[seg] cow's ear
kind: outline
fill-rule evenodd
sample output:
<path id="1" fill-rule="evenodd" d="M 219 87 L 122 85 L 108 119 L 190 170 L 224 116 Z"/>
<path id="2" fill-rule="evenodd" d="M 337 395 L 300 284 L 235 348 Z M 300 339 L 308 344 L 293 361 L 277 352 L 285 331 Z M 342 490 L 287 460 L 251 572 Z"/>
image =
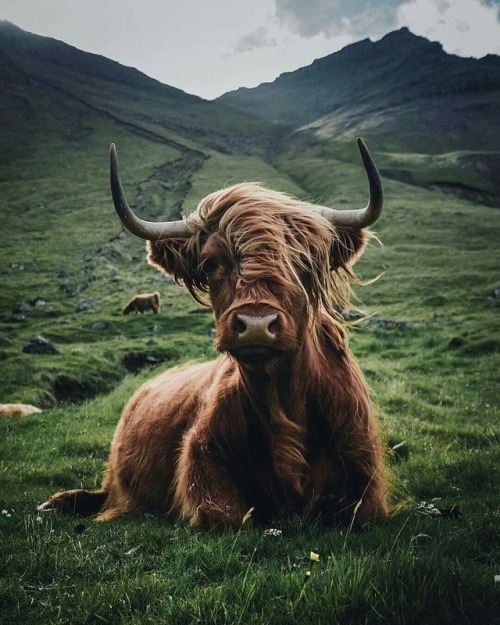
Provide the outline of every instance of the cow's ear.
<path id="1" fill-rule="evenodd" d="M 188 238 L 170 238 L 169 239 L 158 241 L 147 241 L 147 259 L 148 263 L 159 269 L 166 274 L 171 275 L 178 281 L 185 282 L 190 279 L 192 260 L 190 257 L 192 253 Z"/>
<path id="2" fill-rule="evenodd" d="M 336 226 L 337 237 L 333 241 L 331 252 L 331 266 L 332 270 L 337 270 L 341 268 L 347 269 L 355 263 L 361 255 L 366 245 L 367 236 L 363 230 L 341 226 Z"/>

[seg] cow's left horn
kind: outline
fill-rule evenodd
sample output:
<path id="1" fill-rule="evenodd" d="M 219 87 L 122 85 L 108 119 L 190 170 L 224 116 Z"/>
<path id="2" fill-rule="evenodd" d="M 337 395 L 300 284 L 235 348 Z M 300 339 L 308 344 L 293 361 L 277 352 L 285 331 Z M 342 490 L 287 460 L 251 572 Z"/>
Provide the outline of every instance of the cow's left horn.
<path id="1" fill-rule="evenodd" d="M 118 171 L 118 163 L 115 145 L 112 143 L 110 147 L 110 178 L 111 190 L 115 209 L 122 223 L 127 230 L 133 234 L 143 239 L 156 241 L 172 237 L 188 237 L 191 233 L 186 222 L 182 220 L 167 222 L 152 222 L 143 220 L 137 217 L 128 204 L 123 191 Z"/>
<path id="2" fill-rule="evenodd" d="M 383 187 L 379 172 L 371 156 L 367 147 L 362 139 L 357 139 L 358 146 L 367 175 L 369 184 L 369 201 L 367 206 L 362 209 L 346 210 L 337 210 L 330 208 L 322 207 L 318 207 L 319 213 L 334 225 L 348 226 L 361 229 L 371 225 L 377 221 L 381 214 L 383 206 Z"/>

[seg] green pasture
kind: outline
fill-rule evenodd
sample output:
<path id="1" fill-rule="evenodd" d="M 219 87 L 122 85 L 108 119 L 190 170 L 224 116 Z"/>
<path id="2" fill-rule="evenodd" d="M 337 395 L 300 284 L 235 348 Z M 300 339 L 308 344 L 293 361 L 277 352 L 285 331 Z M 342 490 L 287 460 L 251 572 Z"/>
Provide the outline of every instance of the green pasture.
<path id="1" fill-rule="evenodd" d="M 458 178 L 456 153 L 402 154 L 403 149 L 378 150 L 375 140 L 369 144 L 381 168 L 410 170 L 421 186 L 386 177 L 386 209 L 376 228 L 377 236 L 358 265 L 359 276 L 372 284 L 356 288 L 356 305 L 372 317 L 353 326 L 350 343 L 370 384 L 388 454 L 393 515 L 381 525 L 362 532 L 322 527 L 309 520 L 291 519 L 260 528 L 247 521 L 238 532 L 204 533 L 153 515 L 133 516 L 108 523 L 36 512 L 36 506 L 58 489 L 99 487 L 113 432 L 124 404 L 143 381 L 170 366 L 213 357 L 211 313 L 197 306 L 179 286 L 166 281 L 145 262 L 144 244 L 121 230 L 108 193 L 107 151 L 111 140 L 117 144 L 125 191 L 145 218 L 160 218 L 182 199 L 182 211 L 189 211 L 207 192 L 242 180 L 260 180 L 270 186 L 340 208 L 364 206 L 367 189 L 355 143 L 293 144 L 277 158 L 264 161 L 256 150 L 229 153 L 185 140 L 173 120 L 168 129 L 146 122 L 161 139 L 154 141 L 138 135 L 119 122 L 89 112 L 72 128 L 75 112 L 61 109 L 57 125 L 41 113 L 19 139 L 21 147 L 13 160 L 0 161 L 0 217 L 2 221 L 0 325 L 0 402 L 31 402 L 45 411 L 28 417 L 3 417 L 0 424 L 0 622 L 10 625 L 23 622 L 76 625 L 109 623 L 222 624 L 468 624 L 495 625 L 500 601 L 499 391 L 498 387 L 500 327 L 499 269 L 500 211 L 423 188 L 433 166 Z M 123 316 L 120 310 L 134 293 L 159 290 L 163 307 L 159 315 Z M 24 354 L 23 345 L 39 334 L 55 342 L 58 354 Z M 205 157 L 185 175 L 171 164 L 183 157 L 189 169 L 195 148 Z M 153 357 L 148 369 L 126 367 L 133 357 Z M 12 318 L 23 302 L 30 305 L 22 320 Z M 93 299 L 93 306 L 79 310 L 84 299 Z M 319 562 L 310 562 L 310 551 L 320 554 Z M 177 141 L 178 147 L 162 142 L 161 138 Z"/>

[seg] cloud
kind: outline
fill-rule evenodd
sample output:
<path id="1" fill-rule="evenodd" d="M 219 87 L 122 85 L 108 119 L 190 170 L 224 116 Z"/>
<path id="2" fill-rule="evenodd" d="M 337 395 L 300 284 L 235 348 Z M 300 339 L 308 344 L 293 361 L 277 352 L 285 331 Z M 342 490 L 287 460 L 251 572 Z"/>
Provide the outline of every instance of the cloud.
<path id="1" fill-rule="evenodd" d="M 473 42 L 465 43 L 466 33 L 481 40 L 484 36 L 479 28 L 479 23 L 483 24 L 487 32 L 495 32 L 500 18 L 500 0 L 384 0 L 315 0 L 275 0 L 276 18 L 283 26 L 287 26 L 292 32 L 306 38 L 321 34 L 327 37 L 333 37 L 342 34 L 376 38 L 402 26 L 407 26 L 418 34 L 430 34 L 435 32 L 450 41 L 454 37 L 453 32 L 458 31 L 459 35 L 455 37 L 457 50 L 474 49 Z M 487 40 L 490 46 L 496 47 L 489 34 Z M 490 25 L 485 24 L 490 19 Z"/>
<path id="2" fill-rule="evenodd" d="M 253 31 L 240 37 L 236 43 L 234 49 L 234 54 L 242 53 L 265 47 L 275 47 L 277 43 L 274 37 L 271 36 L 267 27 L 261 26 Z"/>
<path id="3" fill-rule="evenodd" d="M 304 37 L 311 37 L 320 33 L 330 37 L 346 34 L 359 35 L 363 36 L 384 34 L 396 26 L 397 7 L 406 0 L 387 0 L 383 3 L 378 0 L 310 0 L 306 2 L 302 0 L 275 0 L 276 12 L 276 17 L 283 25 L 287 25 L 292 31 Z"/>
<path id="4" fill-rule="evenodd" d="M 416 34 L 424 36 L 431 40 L 436 40 L 442 43 L 444 49 L 449 53 L 465 56 L 481 57 L 489 53 L 500 54 L 500 23 L 498 19 L 499 0 L 490 0 L 487 4 L 477 0 L 412 0 L 401 5 L 398 9 L 397 15 L 398 27 L 407 26 Z"/>

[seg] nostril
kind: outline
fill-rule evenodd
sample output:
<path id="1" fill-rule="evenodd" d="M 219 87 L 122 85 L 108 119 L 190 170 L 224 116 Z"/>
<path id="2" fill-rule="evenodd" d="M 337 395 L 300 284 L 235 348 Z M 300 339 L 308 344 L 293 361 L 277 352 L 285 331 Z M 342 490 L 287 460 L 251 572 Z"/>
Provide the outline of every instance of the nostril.
<path id="1" fill-rule="evenodd" d="M 279 329 L 279 325 L 278 318 L 276 318 L 269 324 L 268 329 L 269 333 L 275 336 L 278 333 Z"/>
<path id="2" fill-rule="evenodd" d="M 251 341 L 261 341 L 274 340 L 279 330 L 278 314 L 271 314 L 263 316 L 239 313 L 235 315 L 233 322 L 233 330 L 238 336 L 240 340 Z"/>
<path id="3" fill-rule="evenodd" d="M 247 326 L 244 322 L 240 317 L 240 315 L 236 315 L 233 326 L 234 327 L 234 331 L 238 334 L 242 334 L 246 331 L 247 327 Z"/>

